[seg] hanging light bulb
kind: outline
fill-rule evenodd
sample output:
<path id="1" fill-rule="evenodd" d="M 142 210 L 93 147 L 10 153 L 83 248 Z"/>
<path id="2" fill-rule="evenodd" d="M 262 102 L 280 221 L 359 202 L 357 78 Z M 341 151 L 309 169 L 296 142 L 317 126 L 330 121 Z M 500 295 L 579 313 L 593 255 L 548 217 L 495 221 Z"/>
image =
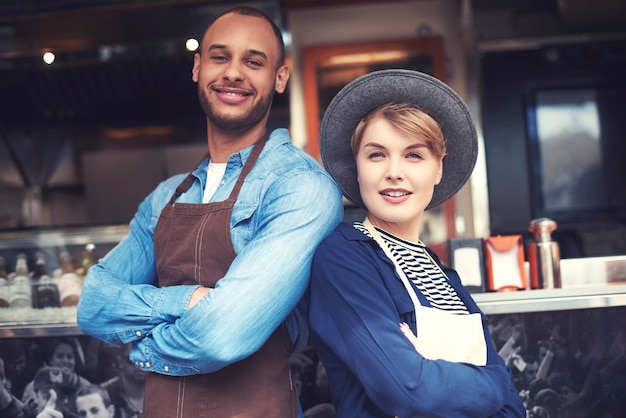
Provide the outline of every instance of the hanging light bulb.
<path id="1" fill-rule="evenodd" d="M 188 51 L 195 51 L 197 50 L 199 46 L 199 42 L 195 39 L 194 38 L 190 38 L 186 41 L 185 45 Z"/>
<path id="2" fill-rule="evenodd" d="M 50 65 L 55 61 L 55 57 L 56 58 L 54 53 L 49 51 L 47 51 L 43 54 L 42 58 L 45 63 L 49 65 Z"/>

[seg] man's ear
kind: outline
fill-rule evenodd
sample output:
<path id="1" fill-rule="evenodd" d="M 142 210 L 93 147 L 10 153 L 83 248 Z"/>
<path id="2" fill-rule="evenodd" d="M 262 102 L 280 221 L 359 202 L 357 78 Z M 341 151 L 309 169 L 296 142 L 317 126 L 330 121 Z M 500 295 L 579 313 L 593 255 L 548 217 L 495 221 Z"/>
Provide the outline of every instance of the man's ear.
<path id="1" fill-rule="evenodd" d="M 199 73 L 201 57 L 199 53 L 195 53 L 194 56 L 194 63 L 192 69 L 192 81 L 196 83 L 198 82 L 199 78 Z"/>
<path id="2" fill-rule="evenodd" d="M 280 94 L 284 92 L 286 88 L 290 73 L 289 74 L 289 69 L 287 65 L 282 65 L 277 71 L 276 76 L 275 91 Z"/>

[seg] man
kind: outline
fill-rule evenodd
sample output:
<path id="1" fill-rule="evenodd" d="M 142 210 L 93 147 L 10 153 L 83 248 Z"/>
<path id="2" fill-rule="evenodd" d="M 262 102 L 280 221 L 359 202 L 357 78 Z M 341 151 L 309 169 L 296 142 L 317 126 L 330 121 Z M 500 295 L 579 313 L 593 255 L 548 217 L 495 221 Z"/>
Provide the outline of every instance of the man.
<path id="1" fill-rule="evenodd" d="M 78 389 L 77 382 L 68 371 L 56 366 L 44 366 L 39 369 L 36 374 L 33 383 L 34 396 L 28 400 L 27 404 L 36 415 L 36 418 L 63 418 L 70 415 L 71 411 L 70 403 L 73 396 Z"/>
<path id="2" fill-rule="evenodd" d="M 12 394 L 9 388 L 10 386 L 6 379 L 4 361 L 0 356 L 0 416 L 8 418 L 26 418 L 31 416 L 31 412 L 16 396 Z"/>
<path id="3" fill-rule="evenodd" d="M 114 418 L 115 414 L 115 407 L 111 401 L 111 399 L 107 390 L 97 385 L 89 385 L 78 390 L 75 397 L 75 406 L 78 418 Z"/>
<path id="4" fill-rule="evenodd" d="M 200 52 L 195 55 L 191 78 L 198 83 L 199 100 L 206 115 L 209 158 L 205 158 L 193 172 L 166 180 L 142 202 L 130 226 L 129 234 L 88 273 L 78 309 L 78 328 L 111 344 L 134 343 L 129 356 L 136 366 L 149 372 L 146 383 L 143 415 L 150 417 L 293 417 L 301 415 L 289 373 L 288 357 L 294 342 L 297 350 L 308 337 L 304 312 L 295 308 L 307 288 L 312 255 L 318 243 L 341 221 L 343 206 L 339 189 L 316 161 L 292 145 L 287 130 L 279 129 L 267 135 L 265 131 L 274 92 L 283 93 L 290 74 L 283 62 L 284 46 L 278 27 L 265 15 L 254 9 L 242 7 L 224 13 L 205 31 Z"/>
<path id="5" fill-rule="evenodd" d="M 137 368 L 129 359 L 130 343 L 119 348 L 115 361 L 116 369 L 119 370 L 119 375 L 101 384 L 102 388 L 106 389 L 112 402 L 115 406 L 115 418 L 142 418 L 144 392 L 146 377 L 147 373 Z"/>

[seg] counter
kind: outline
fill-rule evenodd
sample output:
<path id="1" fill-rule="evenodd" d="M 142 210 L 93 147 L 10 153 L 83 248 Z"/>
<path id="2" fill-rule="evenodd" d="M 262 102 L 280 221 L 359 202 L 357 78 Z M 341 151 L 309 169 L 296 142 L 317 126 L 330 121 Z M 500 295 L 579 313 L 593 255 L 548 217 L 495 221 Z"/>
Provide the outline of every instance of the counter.
<path id="1" fill-rule="evenodd" d="M 585 286 L 556 289 L 549 289 L 514 291 L 480 293 L 472 295 L 479 306 L 487 315 L 496 314 L 554 311 L 626 306 L 626 284 L 615 284 L 617 285 Z"/>

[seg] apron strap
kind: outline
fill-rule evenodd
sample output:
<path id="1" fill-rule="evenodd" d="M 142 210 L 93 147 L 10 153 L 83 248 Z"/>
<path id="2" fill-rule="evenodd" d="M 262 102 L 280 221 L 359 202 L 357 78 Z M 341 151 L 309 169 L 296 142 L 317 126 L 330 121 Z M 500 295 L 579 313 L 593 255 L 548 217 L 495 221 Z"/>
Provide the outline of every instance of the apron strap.
<path id="1" fill-rule="evenodd" d="M 236 199 L 245 179 L 254 166 L 258 157 L 263 149 L 269 135 L 265 131 L 263 135 L 256 143 L 255 141 L 254 147 L 244 166 L 232 191 L 228 199 L 230 201 Z"/>
<path id="2" fill-rule="evenodd" d="M 369 219 L 366 217 L 363 224 L 367 229 L 386 255 L 393 263 L 397 273 L 416 309 L 421 306 L 416 293 L 408 278 L 393 254 Z"/>
<path id="3" fill-rule="evenodd" d="M 168 203 L 169 206 L 172 206 L 177 198 L 184 193 L 189 190 L 189 189 L 195 180 L 195 179 L 192 173 L 190 172 L 183 181 L 178 186 L 175 191 L 175 192 L 170 199 Z"/>

